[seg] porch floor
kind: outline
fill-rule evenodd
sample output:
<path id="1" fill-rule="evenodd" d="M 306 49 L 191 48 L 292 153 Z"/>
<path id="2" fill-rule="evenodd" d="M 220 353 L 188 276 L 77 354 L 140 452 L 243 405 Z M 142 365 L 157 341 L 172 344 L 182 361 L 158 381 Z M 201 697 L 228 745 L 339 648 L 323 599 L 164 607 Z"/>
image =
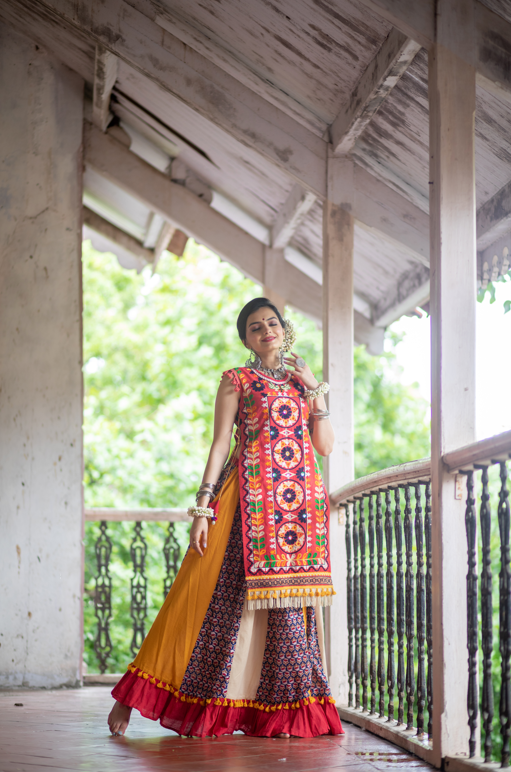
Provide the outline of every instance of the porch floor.
<path id="1" fill-rule="evenodd" d="M 319 769 L 323 772 L 347 769 L 356 772 L 396 769 L 403 771 L 419 768 L 432 769 L 428 764 L 385 741 L 351 724 L 346 724 L 344 736 L 286 740 L 250 738 L 241 734 L 210 740 L 183 739 L 149 720 L 143 718 L 134 710 L 127 737 L 111 737 L 105 721 L 111 706 L 110 687 L 99 686 L 80 689 L 43 691 L 21 690 L 0 691 L 0 772 L 34 772 L 90 770 L 94 772 L 160 772 L 164 770 L 203 772 L 237 772 L 262 770 L 300 772 Z"/>

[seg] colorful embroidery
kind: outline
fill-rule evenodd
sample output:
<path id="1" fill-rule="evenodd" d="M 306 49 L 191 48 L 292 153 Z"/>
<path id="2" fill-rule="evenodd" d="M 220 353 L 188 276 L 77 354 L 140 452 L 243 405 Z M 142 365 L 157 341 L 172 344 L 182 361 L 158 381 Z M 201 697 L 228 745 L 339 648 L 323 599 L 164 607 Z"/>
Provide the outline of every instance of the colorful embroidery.
<path id="1" fill-rule="evenodd" d="M 308 406 L 303 397 L 303 384 L 291 376 L 280 382 L 247 368 L 238 368 L 235 372 L 242 391 L 237 422 L 241 432 L 240 477 L 240 493 L 248 608 L 278 607 L 329 604 L 334 593 L 330 573 L 328 542 L 329 507 L 322 480 L 316 462 L 308 430 Z"/>

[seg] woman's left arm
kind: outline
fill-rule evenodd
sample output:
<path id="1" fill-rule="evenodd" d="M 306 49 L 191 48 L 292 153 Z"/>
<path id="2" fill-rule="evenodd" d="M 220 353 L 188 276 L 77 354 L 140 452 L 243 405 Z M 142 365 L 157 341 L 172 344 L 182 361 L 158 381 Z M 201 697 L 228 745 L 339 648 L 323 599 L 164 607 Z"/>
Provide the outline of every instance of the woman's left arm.
<path id="1" fill-rule="evenodd" d="M 333 449 L 335 436 L 329 418 L 323 418 L 319 420 L 313 418 L 314 426 L 314 430 L 311 439 L 315 450 L 322 456 L 329 456 Z M 293 367 L 297 375 L 303 383 L 306 389 L 311 390 L 316 389 L 319 383 L 306 363 L 304 367 L 299 367 L 296 363 L 300 356 L 290 351 L 291 355 L 284 358 L 285 364 Z M 327 408 L 324 396 L 321 395 L 313 400 L 311 413 L 313 413 L 327 410 Z"/>

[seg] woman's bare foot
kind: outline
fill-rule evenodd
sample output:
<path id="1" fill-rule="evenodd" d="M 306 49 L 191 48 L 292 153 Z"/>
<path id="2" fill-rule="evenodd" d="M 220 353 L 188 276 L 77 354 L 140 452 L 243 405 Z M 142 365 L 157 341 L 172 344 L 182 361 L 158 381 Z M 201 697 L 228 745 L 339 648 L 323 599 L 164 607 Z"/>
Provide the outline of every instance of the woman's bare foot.
<path id="1" fill-rule="evenodd" d="M 116 701 L 108 717 L 108 723 L 110 731 L 113 735 L 124 735 L 129 724 L 132 708 L 128 707 L 117 701 Z"/>
<path id="2" fill-rule="evenodd" d="M 276 738 L 283 739 L 289 739 L 290 737 L 290 735 L 286 733 L 281 733 L 277 735 L 276 734 Z"/>

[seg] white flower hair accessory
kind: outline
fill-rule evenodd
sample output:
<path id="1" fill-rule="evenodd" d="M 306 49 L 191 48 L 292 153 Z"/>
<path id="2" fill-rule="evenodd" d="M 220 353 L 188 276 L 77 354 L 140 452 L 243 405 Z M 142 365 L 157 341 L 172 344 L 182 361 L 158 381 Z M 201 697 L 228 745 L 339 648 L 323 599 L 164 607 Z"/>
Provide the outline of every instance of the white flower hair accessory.
<path id="1" fill-rule="evenodd" d="M 287 352 L 291 351 L 296 341 L 297 336 L 293 325 L 290 320 L 284 319 L 284 338 L 283 343 L 281 347 L 281 352 Z"/>

